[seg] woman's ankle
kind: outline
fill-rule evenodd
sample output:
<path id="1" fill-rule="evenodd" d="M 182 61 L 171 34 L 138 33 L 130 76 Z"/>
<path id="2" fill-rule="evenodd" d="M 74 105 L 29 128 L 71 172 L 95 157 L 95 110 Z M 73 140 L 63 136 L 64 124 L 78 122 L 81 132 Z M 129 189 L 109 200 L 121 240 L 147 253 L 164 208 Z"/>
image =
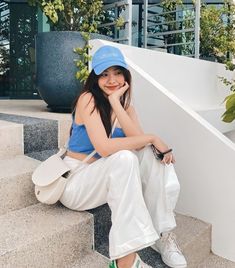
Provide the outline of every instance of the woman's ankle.
<path id="1" fill-rule="evenodd" d="M 117 267 L 120 268 L 131 268 L 134 262 L 136 257 L 136 253 L 132 253 L 128 255 L 116 260 Z"/>

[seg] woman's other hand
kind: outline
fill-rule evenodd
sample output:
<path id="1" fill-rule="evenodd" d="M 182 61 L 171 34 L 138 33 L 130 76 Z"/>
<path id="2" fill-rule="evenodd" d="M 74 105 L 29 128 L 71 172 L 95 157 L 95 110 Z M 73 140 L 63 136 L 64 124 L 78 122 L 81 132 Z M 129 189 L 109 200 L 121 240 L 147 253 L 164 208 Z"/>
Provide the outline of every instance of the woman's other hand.
<path id="1" fill-rule="evenodd" d="M 163 153 L 169 150 L 169 148 L 159 137 L 155 136 L 152 144 L 157 148 L 157 150 Z M 162 160 L 161 159 L 161 163 L 167 164 L 174 163 L 175 163 L 175 159 L 172 153 L 173 152 L 169 152 L 165 154 L 164 155 L 164 156 Z"/>
<path id="2" fill-rule="evenodd" d="M 172 153 L 173 152 L 168 152 L 170 153 L 166 153 L 163 158 L 161 162 L 161 163 L 168 164 L 173 163 L 174 164 L 175 163 L 175 159 Z"/>

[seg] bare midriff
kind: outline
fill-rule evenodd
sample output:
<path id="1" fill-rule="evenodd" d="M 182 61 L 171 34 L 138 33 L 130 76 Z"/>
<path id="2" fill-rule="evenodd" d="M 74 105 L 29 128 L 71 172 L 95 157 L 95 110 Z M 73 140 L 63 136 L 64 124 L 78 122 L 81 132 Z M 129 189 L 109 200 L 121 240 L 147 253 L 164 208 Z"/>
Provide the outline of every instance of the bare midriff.
<path id="1" fill-rule="evenodd" d="M 81 161 L 85 159 L 87 156 L 86 154 L 80 153 L 69 151 L 67 151 L 66 154 L 68 156 L 76 159 Z M 97 158 L 93 157 L 87 161 L 87 163 L 91 163 L 97 160 Z"/>

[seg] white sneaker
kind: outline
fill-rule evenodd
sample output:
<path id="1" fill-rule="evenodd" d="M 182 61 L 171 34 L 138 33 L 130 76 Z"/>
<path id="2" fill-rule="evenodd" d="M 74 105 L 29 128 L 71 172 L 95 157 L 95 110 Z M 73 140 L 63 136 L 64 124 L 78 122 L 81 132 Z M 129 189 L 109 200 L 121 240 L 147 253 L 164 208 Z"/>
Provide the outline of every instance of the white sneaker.
<path id="1" fill-rule="evenodd" d="M 152 268 L 152 266 L 150 266 L 143 262 L 140 258 L 138 254 L 136 254 L 136 257 L 132 266 L 130 267 L 133 268 Z M 117 267 L 116 261 L 112 261 L 109 266 L 109 268 L 118 268 L 118 265 Z"/>
<path id="2" fill-rule="evenodd" d="M 185 258 L 182 253 L 176 241 L 176 237 L 174 233 L 170 232 L 166 232 L 168 233 L 163 233 L 160 239 L 156 241 L 155 245 L 153 246 L 152 247 L 161 254 L 161 257 L 164 263 L 170 267 L 175 268 L 185 268 L 187 267 L 187 263 Z"/>

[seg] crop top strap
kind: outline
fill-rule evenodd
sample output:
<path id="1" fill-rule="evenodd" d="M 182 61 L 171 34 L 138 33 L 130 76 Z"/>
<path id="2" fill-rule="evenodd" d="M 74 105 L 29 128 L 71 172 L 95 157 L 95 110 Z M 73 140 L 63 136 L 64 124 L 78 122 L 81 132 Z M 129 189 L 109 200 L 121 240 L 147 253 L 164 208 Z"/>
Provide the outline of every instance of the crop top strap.
<path id="1" fill-rule="evenodd" d="M 112 127 L 111 133 L 109 137 L 111 137 L 116 127 L 117 123 L 117 116 L 114 121 L 114 123 Z"/>

